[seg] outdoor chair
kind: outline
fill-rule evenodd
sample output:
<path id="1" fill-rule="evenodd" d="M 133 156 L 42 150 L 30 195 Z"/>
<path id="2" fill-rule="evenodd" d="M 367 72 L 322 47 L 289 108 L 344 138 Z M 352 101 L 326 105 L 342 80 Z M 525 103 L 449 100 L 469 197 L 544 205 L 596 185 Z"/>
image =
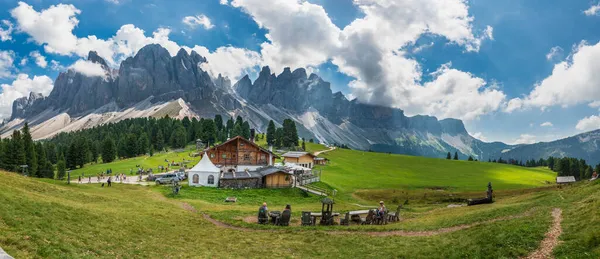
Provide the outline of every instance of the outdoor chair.
<path id="1" fill-rule="evenodd" d="M 383 214 L 384 215 L 378 215 L 378 212 L 375 218 L 374 224 L 375 223 L 377 225 L 383 225 L 387 224 L 388 210 L 386 209 Z"/>
<path id="2" fill-rule="evenodd" d="M 390 212 L 388 215 L 388 221 L 394 222 L 395 221 L 399 221 L 400 211 L 402 207 L 402 205 L 400 205 L 396 208 L 398 209 L 394 212 Z"/>
<path id="3" fill-rule="evenodd" d="M 281 214 L 281 215 L 277 220 L 277 225 L 282 226 L 289 226 L 290 218 L 291 220 L 291 211 L 289 210 L 284 210 Z"/>
<path id="4" fill-rule="evenodd" d="M 303 211 L 302 214 L 301 220 L 302 222 L 302 226 L 309 226 L 313 225 L 311 214 L 311 212 L 307 212 Z"/>
<path id="5" fill-rule="evenodd" d="M 344 218 L 340 218 L 340 225 L 344 225 L 349 226 L 350 222 L 350 213 L 348 212 L 346 213 Z"/>
<path id="6" fill-rule="evenodd" d="M 258 216 L 258 223 L 261 224 L 267 224 L 269 221 L 268 214 L 267 216 L 267 211 L 262 209 L 259 209 Z"/>
<path id="7" fill-rule="evenodd" d="M 373 223 L 375 215 L 375 210 L 371 209 L 365 219 L 361 219 L 361 225 L 369 225 Z"/>

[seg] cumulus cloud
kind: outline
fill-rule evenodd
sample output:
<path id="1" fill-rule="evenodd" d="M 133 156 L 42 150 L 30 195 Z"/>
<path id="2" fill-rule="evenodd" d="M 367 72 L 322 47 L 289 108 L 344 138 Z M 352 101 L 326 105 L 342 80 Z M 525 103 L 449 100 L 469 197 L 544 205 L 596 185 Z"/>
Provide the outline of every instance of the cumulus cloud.
<path id="1" fill-rule="evenodd" d="M 58 61 L 54 60 L 51 60 L 50 65 L 51 63 L 51 69 L 57 71 L 61 71 L 65 69 L 65 67 L 61 65 Z"/>
<path id="2" fill-rule="evenodd" d="M 90 61 L 84 60 L 79 60 L 69 67 L 69 69 L 73 69 L 75 71 L 91 77 L 96 76 L 102 77 L 106 76 L 106 72 L 99 63 L 95 63 Z"/>
<path id="3" fill-rule="evenodd" d="M 200 64 L 201 68 L 209 73 L 212 77 L 216 77 L 220 74 L 225 77 L 237 79 L 242 75 L 252 73 L 256 67 L 260 65 L 262 61 L 259 53 L 249 50 L 231 47 L 220 47 L 213 52 L 211 52 L 206 48 L 202 46 L 196 46 L 192 49 L 186 48 L 189 51 L 193 50 L 207 59 L 207 62 Z"/>
<path id="4" fill-rule="evenodd" d="M 14 100 L 23 97 L 28 96 L 31 91 L 45 95 L 49 94 L 53 87 L 53 82 L 48 76 L 35 76 L 32 78 L 25 74 L 19 74 L 15 80 L 10 84 L 4 84 L 0 85 L 2 89 L 0 96 L 0 119 L 5 119 L 10 117 Z"/>
<path id="5" fill-rule="evenodd" d="M 13 25 L 10 21 L 6 20 L 2 20 L 1 22 L 0 20 L 0 41 L 4 42 L 12 39 L 12 37 L 11 35 L 13 31 Z"/>
<path id="6" fill-rule="evenodd" d="M 598 3 L 598 4 L 590 6 L 590 8 L 586 9 L 583 13 L 587 16 L 594 16 L 599 14 L 600 10 L 600 3 Z"/>
<path id="7" fill-rule="evenodd" d="M 487 39 L 493 39 L 493 28 L 488 26 L 476 36 L 472 29 L 472 17 L 468 15 L 468 7 L 463 0 L 439 1 L 430 0 L 424 1 L 361 0 L 353 2 L 365 14 L 342 29 L 334 25 L 326 12 L 321 6 L 304 1 L 278 1 L 274 4 L 258 0 L 233 0 L 232 5 L 240 8 L 252 16 L 259 26 L 268 30 L 267 41 L 262 44 L 261 52 L 264 64 L 271 66 L 276 73 L 287 67 L 315 67 L 329 60 L 338 66 L 340 72 L 355 78 L 350 84 L 352 94 L 363 102 L 403 108 L 408 114 L 425 113 L 443 117 L 456 117 L 466 119 L 474 119 L 481 115 L 499 108 L 505 97 L 501 91 L 487 85 L 485 81 L 470 74 L 445 66 L 440 67 L 436 73 L 434 81 L 421 83 L 422 76 L 421 67 L 417 61 L 407 57 L 404 48 L 413 43 L 426 32 L 445 37 L 450 43 L 462 46 L 468 51 L 478 51 L 483 41 Z M 469 98 L 461 98 L 466 93 Z"/>
<path id="8" fill-rule="evenodd" d="M 228 5 L 228 0 L 221 0 L 219 1 L 221 5 Z"/>
<path id="9" fill-rule="evenodd" d="M 471 135 L 471 136 L 484 142 L 488 142 L 488 139 L 484 136 L 482 132 L 476 132 L 472 134 Z"/>
<path id="10" fill-rule="evenodd" d="M 595 130 L 600 128 L 600 116 L 592 115 L 593 116 L 586 117 L 578 121 L 576 125 L 576 129 L 582 131 L 588 131 Z"/>
<path id="11" fill-rule="evenodd" d="M 115 4 L 119 4 L 121 2 L 118 0 L 104 0 L 107 2 Z"/>
<path id="12" fill-rule="evenodd" d="M 545 123 L 541 123 L 540 126 L 543 127 L 551 127 L 554 125 L 550 122 L 543 122 Z"/>
<path id="13" fill-rule="evenodd" d="M 207 16 L 203 14 L 198 14 L 200 15 L 192 16 L 187 16 L 182 19 L 182 23 L 183 23 L 191 29 L 195 29 L 199 25 L 204 27 L 204 28 L 208 30 L 214 27 L 214 26 L 211 22 L 211 21 Z"/>
<path id="14" fill-rule="evenodd" d="M 42 68 L 46 68 L 47 64 L 48 64 L 44 56 L 39 53 L 41 52 L 37 51 L 33 51 L 30 53 L 30 57 L 32 57 L 35 61 L 35 62 L 38 66 Z"/>
<path id="15" fill-rule="evenodd" d="M 515 144 L 532 144 L 536 142 L 536 136 L 528 134 L 522 134 L 512 143 Z"/>
<path id="16" fill-rule="evenodd" d="M 515 98 L 509 101 L 506 111 L 511 112 L 518 109 L 522 109 L 530 107 L 538 107 L 542 109 L 555 105 L 559 105 L 564 107 L 584 103 L 596 102 L 600 97 L 600 72 L 600 42 L 594 45 L 590 45 L 585 42 L 581 42 L 574 50 L 570 57 L 554 66 L 552 74 L 536 84 L 533 90 L 527 96 L 520 98 Z"/>
<path id="17" fill-rule="evenodd" d="M 546 59 L 550 61 L 561 56 L 562 56 L 563 50 L 561 47 L 557 46 L 551 48 L 548 54 L 546 54 Z"/>
<path id="18" fill-rule="evenodd" d="M 12 71 L 14 67 L 13 62 L 14 64 L 14 61 L 15 55 L 13 51 L 9 50 L 4 51 L 0 50 L 0 79 L 5 78 L 11 77 L 12 75 Z"/>

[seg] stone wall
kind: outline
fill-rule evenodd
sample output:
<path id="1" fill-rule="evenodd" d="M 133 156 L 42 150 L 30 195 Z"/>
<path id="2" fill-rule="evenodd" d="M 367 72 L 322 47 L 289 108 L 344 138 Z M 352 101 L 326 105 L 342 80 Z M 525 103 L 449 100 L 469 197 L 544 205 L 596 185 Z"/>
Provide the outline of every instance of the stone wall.
<path id="1" fill-rule="evenodd" d="M 250 178 L 248 179 L 220 179 L 219 186 L 221 188 L 237 189 L 250 188 L 262 188 L 262 180 L 259 178 Z"/>

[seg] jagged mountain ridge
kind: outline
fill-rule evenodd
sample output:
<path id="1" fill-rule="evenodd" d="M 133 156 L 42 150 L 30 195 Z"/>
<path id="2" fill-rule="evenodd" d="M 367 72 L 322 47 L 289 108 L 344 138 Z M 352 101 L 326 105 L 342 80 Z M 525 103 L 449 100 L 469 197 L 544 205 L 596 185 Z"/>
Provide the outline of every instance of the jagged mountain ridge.
<path id="1" fill-rule="evenodd" d="M 46 97 L 33 93 L 14 102 L 11 121 L 0 129 L 0 133 L 5 137 L 11 130 L 20 128 L 25 120 L 32 124 L 32 134 L 37 138 L 48 138 L 59 132 L 77 130 L 132 117 L 169 115 L 176 117 L 192 116 L 209 117 L 219 114 L 226 116 L 243 116 L 257 129 L 265 131 L 269 119 L 281 124 L 285 118 L 291 118 L 297 122 L 300 136 L 315 139 L 321 142 L 345 144 L 360 149 L 435 157 L 445 157 L 446 153 L 458 151 L 464 159 L 467 154 L 481 159 L 496 158 L 504 150 L 516 148 L 499 142 L 486 143 L 476 139 L 468 134 L 462 121 L 454 119 L 439 120 L 431 116 L 407 116 L 399 109 L 361 103 L 356 100 L 349 100 L 340 92 L 333 93 L 329 83 L 323 80 L 316 74 L 307 75 L 306 70 L 285 68 L 278 76 L 267 67 L 263 67 L 254 83 L 247 74 L 232 85 L 230 79 L 220 76 L 213 78 L 199 66 L 207 60 L 194 51 L 189 54 L 183 48 L 172 58 L 166 49 L 155 43 L 141 48 L 137 54 L 124 60 L 118 70 L 112 70 L 96 52 L 90 52 L 88 60 L 101 65 L 105 72 L 103 77 L 91 77 L 72 70 L 60 73 L 50 94 Z"/>

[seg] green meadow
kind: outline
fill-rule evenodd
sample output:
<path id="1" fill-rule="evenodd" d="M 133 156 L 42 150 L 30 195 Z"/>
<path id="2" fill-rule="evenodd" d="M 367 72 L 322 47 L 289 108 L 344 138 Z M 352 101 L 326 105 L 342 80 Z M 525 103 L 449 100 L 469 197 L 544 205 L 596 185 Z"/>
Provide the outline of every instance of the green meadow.
<path id="1" fill-rule="evenodd" d="M 600 222 L 600 181 L 579 183 L 559 189 L 552 183 L 556 174 L 546 169 L 517 167 L 499 164 L 413 157 L 337 149 L 322 155 L 331 160 L 329 165 L 321 167 L 323 181 L 314 185 L 326 189 L 337 189 L 334 210 L 342 213 L 376 206 L 378 200 L 383 199 L 391 210 L 402 203 L 401 221 L 384 225 L 318 226 L 300 227 L 301 211 L 321 211 L 320 197 L 295 189 L 253 189 L 237 190 L 189 187 L 185 183 L 179 195 L 173 195 L 168 186 L 144 186 L 116 184 L 109 188 L 94 184 L 68 184 L 58 181 L 22 177 L 14 173 L 0 172 L 0 247 L 16 258 L 97 258 L 113 258 L 228 257 L 237 258 L 280 257 L 304 258 L 321 257 L 345 258 L 353 257 L 410 258 L 510 258 L 525 257 L 537 249 L 552 224 L 551 211 L 555 208 L 563 209 L 562 234 L 553 254 L 558 258 L 600 258 L 600 229 L 596 228 Z M 289 227 L 256 224 L 257 208 L 265 201 L 271 210 L 282 210 L 286 204 L 291 204 L 293 213 Z M 114 172 L 139 164 L 146 167 L 157 166 L 167 157 L 187 158 L 189 151 L 118 161 L 110 164 L 88 165 L 82 170 L 111 166 Z M 463 203 L 467 198 L 483 196 L 487 181 L 493 182 L 496 198 L 493 204 L 453 207 L 447 205 Z M 237 203 L 224 203 L 226 197 L 237 197 Z M 378 237 L 378 233 L 401 233 Z M 409 233 L 427 233 L 413 237 Z M 322 145 L 314 149 L 326 149 Z"/>

